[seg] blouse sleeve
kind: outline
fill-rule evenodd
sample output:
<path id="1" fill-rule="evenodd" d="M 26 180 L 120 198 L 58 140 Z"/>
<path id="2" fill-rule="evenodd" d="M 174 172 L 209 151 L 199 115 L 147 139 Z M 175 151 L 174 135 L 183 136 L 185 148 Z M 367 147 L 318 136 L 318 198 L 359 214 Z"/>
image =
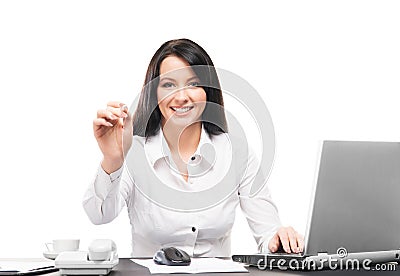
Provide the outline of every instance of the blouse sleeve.
<path id="1" fill-rule="evenodd" d="M 126 203 L 131 198 L 130 196 L 133 190 L 134 183 L 126 173 L 125 164 L 119 169 L 111 174 L 107 174 L 100 165 L 94 180 L 87 189 L 83 199 L 83 207 L 91 222 L 95 224 L 104 224 L 110 222 L 117 217 Z"/>
<path id="2" fill-rule="evenodd" d="M 273 202 L 267 185 L 265 184 L 257 193 L 253 195 L 250 193 L 252 185 L 258 170 L 258 165 L 259 163 L 253 150 L 249 148 L 247 167 L 246 171 L 240 182 L 239 191 L 240 206 L 247 220 L 258 246 L 258 252 L 269 252 L 268 245 L 270 240 L 281 226 L 281 224 L 276 206 Z"/>

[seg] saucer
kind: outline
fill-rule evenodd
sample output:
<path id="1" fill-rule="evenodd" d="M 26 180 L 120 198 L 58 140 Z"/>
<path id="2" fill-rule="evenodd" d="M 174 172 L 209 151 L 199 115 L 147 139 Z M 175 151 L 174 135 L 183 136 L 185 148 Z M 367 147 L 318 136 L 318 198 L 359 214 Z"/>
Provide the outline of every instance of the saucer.
<path id="1" fill-rule="evenodd" d="M 60 252 L 46 251 L 44 253 L 43 251 L 43 256 L 46 258 L 53 260 L 55 260 L 59 253 Z"/>

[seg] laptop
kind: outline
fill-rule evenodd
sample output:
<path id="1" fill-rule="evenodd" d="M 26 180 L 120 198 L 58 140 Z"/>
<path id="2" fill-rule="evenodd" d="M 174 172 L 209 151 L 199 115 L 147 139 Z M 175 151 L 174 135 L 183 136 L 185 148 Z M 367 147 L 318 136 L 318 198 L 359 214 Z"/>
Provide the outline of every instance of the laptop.
<path id="1" fill-rule="evenodd" d="M 400 217 L 399 213 L 400 191 L 400 142 L 323 141 L 322 145 L 316 182 L 314 188 L 305 238 L 305 246 L 303 254 L 289 254 L 271 253 L 248 255 L 233 255 L 232 260 L 256 266 L 262 269 L 281 267 L 287 269 L 313 270 L 318 269 L 348 269 L 348 264 L 363 268 L 368 265 L 391 262 L 400 262 Z"/>

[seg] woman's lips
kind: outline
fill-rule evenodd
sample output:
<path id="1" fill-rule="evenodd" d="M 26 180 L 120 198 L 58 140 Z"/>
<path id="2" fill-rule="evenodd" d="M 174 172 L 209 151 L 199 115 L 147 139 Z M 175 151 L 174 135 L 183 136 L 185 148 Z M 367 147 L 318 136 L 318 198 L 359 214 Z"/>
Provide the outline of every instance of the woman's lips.
<path id="1" fill-rule="evenodd" d="M 194 107 L 195 106 L 181 106 L 183 107 L 173 106 L 175 107 L 170 107 L 174 112 L 177 115 L 185 115 L 191 111 Z"/>

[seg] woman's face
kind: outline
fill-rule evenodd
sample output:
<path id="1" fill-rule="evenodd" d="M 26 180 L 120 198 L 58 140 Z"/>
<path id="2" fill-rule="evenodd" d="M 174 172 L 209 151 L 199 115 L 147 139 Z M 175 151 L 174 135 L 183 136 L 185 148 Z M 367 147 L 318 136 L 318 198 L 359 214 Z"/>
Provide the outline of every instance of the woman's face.
<path id="1" fill-rule="evenodd" d="M 203 88 L 198 86 L 200 81 L 188 63 L 184 59 L 174 56 L 169 56 L 163 60 L 160 66 L 160 75 L 159 84 L 157 90 L 157 95 L 159 108 L 162 114 L 162 125 L 163 127 L 168 120 L 168 124 L 185 127 L 195 122 L 200 120 L 206 104 L 206 94 Z"/>

